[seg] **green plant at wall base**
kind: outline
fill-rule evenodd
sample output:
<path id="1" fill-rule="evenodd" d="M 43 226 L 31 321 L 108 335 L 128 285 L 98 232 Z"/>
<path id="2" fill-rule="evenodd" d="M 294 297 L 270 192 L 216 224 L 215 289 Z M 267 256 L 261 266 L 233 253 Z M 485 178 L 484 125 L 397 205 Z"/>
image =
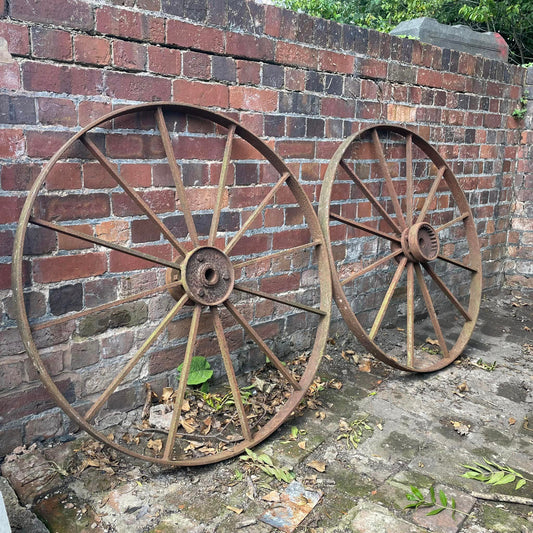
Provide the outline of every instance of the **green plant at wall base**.
<path id="1" fill-rule="evenodd" d="M 294 474 L 288 469 L 274 466 L 271 458 L 265 454 L 258 454 L 247 448 L 245 449 L 246 455 L 239 456 L 241 460 L 250 462 L 268 475 L 275 478 L 279 481 L 283 481 L 289 483 L 294 480 Z"/>
<path id="2" fill-rule="evenodd" d="M 190 369 L 187 381 L 187 385 L 202 385 L 202 392 L 208 392 L 208 380 L 213 376 L 213 372 L 210 368 L 210 364 L 204 357 L 198 356 L 192 356 Z M 177 367 L 180 376 L 183 368 L 183 363 Z"/>

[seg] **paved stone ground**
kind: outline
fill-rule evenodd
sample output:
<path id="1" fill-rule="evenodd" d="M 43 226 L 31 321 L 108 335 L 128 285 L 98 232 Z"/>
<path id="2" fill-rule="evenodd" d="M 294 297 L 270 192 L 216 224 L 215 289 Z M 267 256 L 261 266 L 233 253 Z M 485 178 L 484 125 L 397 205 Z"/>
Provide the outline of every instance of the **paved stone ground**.
<path id="1" fill-rule="evenodd" d="M 326 380 L 334 377 L 343 383 L 342 389 L 327 388 L 318 395 L 323 406 L 289 422 L 254 451 L 268 454 L 279 467 L 291 468 L 297 480 L 310 490 L 324 493 L 320 501 L 297 528 L 295 532 L 368 533 L 414 533 L 432 531 L 448 533 L 533 533 L 533 481 L 516 490 L 513 484 L 492 486 L 460 476 L 465 470 L 461 465 L 482 462 L 484 458 L 509 466 L 533 480 L 533 348 L 531 316 L 532 302 L 507 293 L 483 299 L 481 318 L 466 351 L 458 363 L 431 375 L 407 375 L 374 362 L 369 366 L 364 358 L 357 364 L 340 356 L 342 349 L 359 349 L 354 340 L 328 345 L 328 355 L 318 372 Z M 20 500 L 45 521 L 52 532 L 119 532 L 264 533 L 277 531 L 258 519 L 268 509 L 279 504 L 264 500 L 265 495 L 282 492 L 288 486 L 258 471 L 247 471 L 245 463 L 237 459 L 206 467 L 168 471 L 122 458 L 112 474 L 90 466 L 76 476 L 67 474 L 70 460 L 85 443 L 81 439 L 65 444 L 31 451 L 2 466 L 2 473 L 16 490 Z M 450 509 L 433 516 L 426 516 L 431 509 L 405 510 L 406 496 L 413 484 L 428 498 L 430 486 L 456 500 L 457 511 L 454 518 Z M 18 505 L 5 478 L 0 480 L 14 531 L 38 532 L 44 529 L 29 510 Z M 348 445 L 338 424 L 344 419 L 348 424 L 365 416 L 368 430 L 360 423 L 361 435 L 357 448 Z M 524 497 L 526 503 L 507 503 L 497 500 L 503 495 Z M 325 472 L 319 472 L 308 465 L 313 461 L 325 464 Z M 491 371 L 472 364 L 480 360 L 496 367 Z M 292 425 L 298 428 L 298 438 L 290 440 Z M 472 493 L 484 493 L 489 499 L 482 499 Z M 35 494 L 49 493 L 39 500 Z"/>

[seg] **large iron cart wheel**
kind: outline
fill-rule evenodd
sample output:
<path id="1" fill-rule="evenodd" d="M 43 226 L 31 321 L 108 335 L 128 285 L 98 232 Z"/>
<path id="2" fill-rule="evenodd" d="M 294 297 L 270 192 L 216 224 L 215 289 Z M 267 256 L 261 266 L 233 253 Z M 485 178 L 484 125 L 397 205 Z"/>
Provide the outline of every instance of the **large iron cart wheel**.
<path id="1" fill-rule="evenodd" d="M 329 263 L 318 219 L 308 198 L 283 161 L 269 146 L 234 120 L 199 107 L 170 103 L 153 103 L 120 108 L 89 124 L 69 139 L 48 162 L 30 190 L 20 218 L 14 246 L 12 284 L 16 305 L 18 326 L 27 351 L 49 393 L 72 421 L 98 440 L 119 451 L 160 465 L 185 466 L 213 463 L 236 455 L 271 435 L 299 405 L 315 375 L 326 343 L 331 300 Z M 140 415 L 148 384 L 174 407 L 166 430 L 141 424 Z M 211 392 L 199 391 L 191 378 L 197 356 L 205 358 L 214 373 Z M 260 374 L 262 391 L 254 375 L 246 382 L 238 370 L 252 367 L 259 373 L 266 363 L 269 374 Z M 26 305 L 34 294 L 45 300 L 45 311 L 37 315 Z M 175 384 L 171 400 L 162 387 Z M 253 404 L 255 393 L 264 398 L 265 405 Z M 219 400 L 206 416 L 207 403 Z M 56 353 L 64 351 L 59 369 Z"/>
<path id="2" fill-rule="evenodd" d="M 320 198 L 319 217 L 328 246 L 333 277 L 333 296 L 344 320 L 366 349 L 382 361 L 398 369 L 416 372 L 431 372 L 445 367 L 460 355 L 471 336 L 479 311 L 482 283 L 480 250 L 474 220 L 467 200 L 453 172 L 436 150 L 421 137 L 406 128 L 390 125 L 378 125 L 363 130 L 349 137 L 341 144 L 328 165 Z"/>

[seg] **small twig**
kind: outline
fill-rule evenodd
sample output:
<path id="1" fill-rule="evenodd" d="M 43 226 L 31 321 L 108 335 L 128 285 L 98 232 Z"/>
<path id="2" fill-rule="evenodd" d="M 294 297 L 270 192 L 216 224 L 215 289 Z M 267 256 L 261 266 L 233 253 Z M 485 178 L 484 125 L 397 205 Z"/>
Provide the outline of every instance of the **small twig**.
<path id="1" fill-rule="evenodd" d="M 471 496 L 478 499 L 519 504 L 533 506 L 533 499 L 510 495 L 498 494 L 490 494 L 475 492 L 471 492 Z"/>
<path id="2" fill-rule="evenodd" d="M 238 442 L 244 439 L 241 437 L 232 440 L 228 440 L 222 437 L 220 433 L 213 435 L 204 435 L 192 434 L 181 432 L 176 432 L 176 437 L 182 437 L 186 439 L 196 440 L 203 441 L 207 441 L 215 439 L 221 442 L 226 444 L 230 444 Z M 168 431 L 163 429 L 157 428 L 141 429 L 140 432 L 147 433 L 159 433 L 168 435 Z"/>
<path id="3" fill-rule="evenodd" d="M 149 382 L 145 384 L 146 392 L 146 397 L 144 405 L 142 412 L 141 420 L 144 420 L 149 418 L 151 405 L 152 403 L 152 388 L 150 383 Z"/>

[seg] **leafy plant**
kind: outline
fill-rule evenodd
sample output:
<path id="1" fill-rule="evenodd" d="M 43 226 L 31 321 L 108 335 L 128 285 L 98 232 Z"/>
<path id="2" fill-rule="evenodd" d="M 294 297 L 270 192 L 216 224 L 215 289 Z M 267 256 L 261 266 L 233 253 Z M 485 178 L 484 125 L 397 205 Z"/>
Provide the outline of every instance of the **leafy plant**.
<path id="1" fill-rule="evenodd" d="M 209 363 L 206 358 L 199 356 L 193 356 L 191 362 L 189 374 L 187 381 L 187 385 L 207 385 L 208 380 L 212 377 L 213 373 Z M 178 371 L 180 376 L 183 368 L 183 363 L 178 366 Z M 201 387 L 206 393 L 205 387 Z"/>
<path id="2" fill-rule="evenodd" d="M 456 508 L 456 500 L 452 497 L 449 502 L 443 490 L 439 490 L 439 504 L 437 501 L 434 487 L 432 486 L 429 491 L 430 500 L 426 500 L 421 491 L 416 486 L 411 486 L 411 492 L 406 494 L 406 497 L 411 503 L 404 507 L 404 509 L 412 508 L 413 509 L 417 509 L 420 507 L 436 507 L 430 511 L 425 515 L 429 516 L 436 515 L 448 509 L 452 511 L 452 517 L 454 520 L 456 512 L 458 512 L 467 516 L 469 514 L 461 511 Z"/>
<path id="3" fill-rule="evenodd" d="M 526 485 L 527 481 L 533 482 L 533 480 L 527 479 L 521 474 L 509 467 L 495 463 L 484 458 L 485 464 L 475 462 L 476 466 L 466 465 L 460 465 L 468 470 L 462 474 L 462 477 L 477 480 L 493 486 L 507 484 L 517 482 L 515 488 L 517 490 Z"/>
<path id="4" fill-rule="evenodd" d="M 288 469 L 274 466 L 271 458 L 266 454 L 258 454 L 247 448 L 245 449 L 246 455 L 239 456 L 241 460 L 250 462 L 268 475 L 275 478 L 279 481 L 283 481 L 289 483 L 294 480 L 294 474 Z"/>
<path id="5" fill-rule="evenodd" d="M 224 395 L 213 393 L 209 393 L 204 391 L 200 391 L 203 400 L 213 409 L 217 412 L 221 410 L 223 407 L 227 406 L 236 405 L 231 391 Z M 255 388 L 255 384 L 249 385 L 251 386 L 244 387 L 240 389 L 240 394 L 243 404 L 247 405 L 249 397 L 253 394 L 251 390 Z"/>
<path id="6" fill-rule="evenodd" d="M 471 362 L 471 364 L 489 372 L 494 371 L 497 365 L 497 363 L 495 360 L 493 363 L 489 363 L 485 362 L 481 357 L 477 361 L 473 362 Z"/>
<path id="7" fill-rule="evenodd" d="M 336 440 L 346 439 L 347 448 L 351 446 L 356 450 L 361 440 L 364 430 L 371 431 L 374 429 L 366 423 L 369 415 L 365 415 L 356 419 L 349 424 L 342 419 L 339 424 L 340 430 L 344 432 L 338 436 Z"/>
<path id="8" fill-rule="evenodd" d="M 522 120 L 525 116 L 527 112 L 527 98 L 529 94 L 530 93 L 526 90 L 525 90 L 519 102 L 519 106 L 514 109 L 512 113 L 512 116 L 518 120 Z"/>

